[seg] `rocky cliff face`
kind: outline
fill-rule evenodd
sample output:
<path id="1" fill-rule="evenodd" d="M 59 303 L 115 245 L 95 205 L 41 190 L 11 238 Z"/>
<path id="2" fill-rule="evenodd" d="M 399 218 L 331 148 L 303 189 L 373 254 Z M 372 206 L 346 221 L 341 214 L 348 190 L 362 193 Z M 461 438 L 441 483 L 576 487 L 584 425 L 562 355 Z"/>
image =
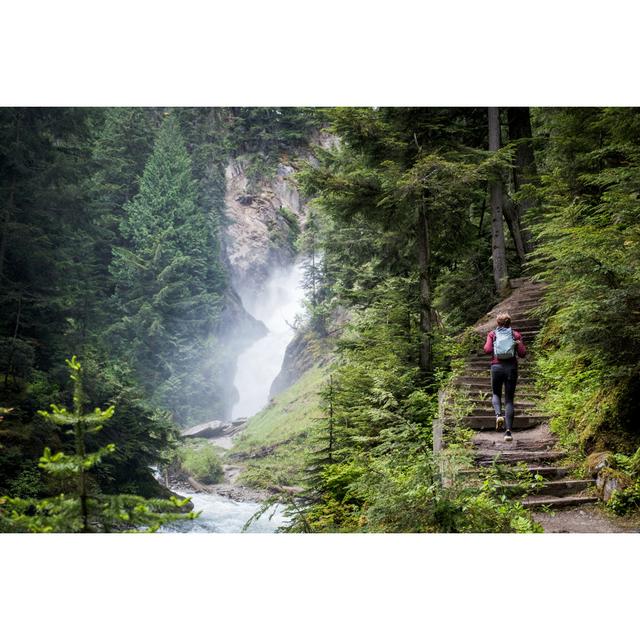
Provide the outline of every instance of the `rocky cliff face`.
<path id="1" fill-rule="evenodd" d="M 218 333 L 220 356 L 223 363 L 223 374 L 219 381 L 226 399 L 224 414 L 216 417 L 225 420 L 230 418 L 231 409 L 237 400 L 238 393 L 233 384 L 238 357 L 245 349 L 268 332 L 266 326 L 247 312 L 241 300 L 259 294 L 273 267 L 290 265 L 296 256 L 294 242 L 306 219 L 306 208 L 291 177 L 294 173 L 294 167 L 283 162 L 278 165 L 273 177 L 250 180 L 251 167 L 247 158 L 238 158 L 229 163 L 225 172 L 226 183 L 225 208 L 226 223 L 222 239 L 222 254 L 232 283 L 226 293 Z"/>
<path id="2" fill-rule="evenodd" d="M 270 179 L 259 179 L 255 185 L 250 185 L 247 160 L 241 158 L 230 162 L 226 169 L 226 225 L 223 242 L 233 287 L 244 295 L 259 293 L 270 271 L 275 267 L 289 265 L 295 258 L 294 242 L 306 219 L 307 209 L 296 187 L 291 178 L 295 171 L 293 166 L 282 163 L 278 164 L 275 176 Z"/>
<path id="3" fill-rule="evenodd" d="M 266 333 L 266 327 L 246 312 L 241 301 L 260 294 L 268 277 L 274 268 L 289 266 L 296 258 L 295 239 L 304 228 L 308 212 L 305 200 L 298 191 L 294 178 L 297 164 L 303 161 L 316 162 L 310 148 L 302 151 L 292 162 L 281 160 L 270 177 L 251 177 L 256 172 L 248 157 L 240 157 L 230 161 L 225 170 L 225 224 L 222 237 L 223 256 L 231 281 L 222 321 L 221 340 L 228 355 L 229 364 L 225 383 L 228 389 L 229 411 L 236 400 L 237 392 L 233 386 L 236 358 L 248 346 Z M 304 334 L 299 332 L 287 350 L 283 367 L 271 390 L 272 395 L 289 386 L 306 370 L 312 366 L 314 361 Z M 336 137 L 319 131 L 310 140 L 311 145 L 329 148 L 339 143 Z"/>
<path id="4" fill-rule="evenodd" d="M 325 335 L 320 336 L 307 328 L 303 327 L 298 330 L 286 349 L 281 369 L 271 386 L 269 396 L 273 397 L 291 386 L 308 370 L 315 365 L 325 365 L 331 361 L 336 341 L 342 333 L 345 326 L 351 317 L 347 309 L 340 307 L 334 310 L 328 321 Z"/>

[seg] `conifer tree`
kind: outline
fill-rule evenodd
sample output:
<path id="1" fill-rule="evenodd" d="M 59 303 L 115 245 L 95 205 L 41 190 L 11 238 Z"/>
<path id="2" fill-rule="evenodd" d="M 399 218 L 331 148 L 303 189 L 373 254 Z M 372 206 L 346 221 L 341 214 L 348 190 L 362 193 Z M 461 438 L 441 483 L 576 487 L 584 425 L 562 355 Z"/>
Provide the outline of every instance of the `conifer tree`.
<path id="1" fill-rule="evenodd" d="M 91 474 L 104 458 L 115 451 L 115 445 L 110 443 L 92 452 L 87 450 L 87 436 L 101 430 L 104 425 L 114 414 L 115 407 L 111 406 L 104 410 L 97 408 L 91 413 L 84 413 L 84 391 L 81 377 L 83 369 L 74 355 L 67 363 L 73 385 L 73 410 L 52 404 L 51 411 L 39 411 L 40 415 L 55 426 L 69 429 L 66 433 L 73 436 L 73 453 L 58 452 L 54 454 L 47 446 L 40 460 L 40 467 L 67 488 L 69 492 L 43 500 L 35 500 L 5 497 L 0 499 L 0 531 L 59 532 L 78 532 L 83 533 L 121 531 L 146 527 L 148 531 L 154 531 L 166 522 L 182 518 L 195 518 L 197 514 L 180 512 L 190 500 L 148 500 L 132 495 L 103 495 L 97 492 Z"/>
<path id="2" fill-rule="evenodd" d="M 374 271 L 373 283 L 387 276 L 415 274 L 417 282 L 416 310 L 420 319 L 420 342 L 417 359 L 426 379 L 433 379 L 433 338 L 435 321 L 433 290 L 437 270 L 434 266 L 436 250 L 440 264 L 458 259 L 460 248 L 469 234 L 470 224 L 467 213 L 475 195 L 475 186 L 481 177 L 479 153 L 467 145 L 466 122 L 462 123 L 462 115 L 452 109 L 364 109 L 338 108 L 329 113 L 333 130 L 344 142 L 339 148 L 320 154 L 321 165 L 302 174 L 303 185 L 309 194 L 317 197 L 319 206 L 342 227 L 348 226 L 362 237 L 353 237 L 341 259 L 349 267 L 363 254 L 361 263 L 357 265 L 352 289 L 369 289 L 375 284 L 362 282 Z M 355 244 L 367 238 L 369 232 L 373 234 L 372 247 L 356 248 Z"/>
<path id="3" fill-rule="evenodd" d="M 94 133 L 91 155 L 93 170 L 86 186 L 91 196 L 91 211 L 94 227 L 91 249 L 99 270 L 99 285 L 102 296 L 109 297 L 113 294 L 114 282 L 109 270 L 114 247 L 127 246 L 119 228 L 125 216 L 124 205 L 137 194 L 141 177 L 147 160 L 152 150 L 155 130 L 155 110 L 139 108 L 111 108 L 105 110 L 103 119 L 93 125 Z M 101 322 L 112 322 L 114 309 L 109 305 L 102 305 L 107 318 L 100 318 Z"/>
<path id="4" fill-rule="evenodd" d="M 198 408 L 215 415 L 216 394 L 210 392 L 213 385 L 213 338 L 220 302 L 216 275 L 221 271 L 216 261 L 215 225 L 198 205 L 196 184 L 192 176 L 191 162 L 175 116 L 168 114 L 159 130 L 154 149 L 141 178 L 139 192 L 125 207 L 126 216 L 120 227 L 129 248 L 116 248 L 111 270 L 116 280 L 116 300 L 122 316 L 115 329 L 125 340 L 141 379 L 157 401 L 171 409 L 180 421 L 198 413 Z"/>
<path id="5" fill-rule="evenodd" d="M 522 260 L 532 249 L 532 241 L 527 219 L 529 210 L 535 206 L 535 201 L 527 191 L 527 185 L 534 185 L 537 181 L 537 170 L 535 161 L 530 109 L 529 107 L 508 107 L 507 114 L 509 142 L 516 144 L 516 155 L 512 172 L 513 188 L 517 199 L 514 206 L 509 207 L 512 221 L 510 227 L 519 254 Z"/>

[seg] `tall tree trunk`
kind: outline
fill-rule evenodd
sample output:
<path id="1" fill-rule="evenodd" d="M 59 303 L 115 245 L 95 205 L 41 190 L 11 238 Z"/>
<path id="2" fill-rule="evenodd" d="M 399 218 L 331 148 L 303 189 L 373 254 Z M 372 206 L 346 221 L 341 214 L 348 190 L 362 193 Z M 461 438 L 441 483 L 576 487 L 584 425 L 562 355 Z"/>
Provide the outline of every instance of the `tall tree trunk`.
<path id="1" fill-rule="evenodd" d="M 519 211 L 515 204 L 506 194 L 503 200 L 503 214 L 511 235 L 512 236 L 517 253 L 521 261 L 525 260 L 527 251 L 525 247 L 523 236 L 523 230 L 521 227 Z"/>
<path id="2" fill-rule="evenodd" d="M 81 468 L 78 479 L 78 489 L 81 513 L 83 525 L 82 532 L 87 533 L 91 531 L 89 524 L 87 481 L 87 473 L 85 469 L 86 452 L 85 443 L 85 435 L 86 433 L 84 425 L 79 419 L 75 426 L 76 449 L 80 459 Z M 82 412 L 77 410 L 75 415 L 79 418 Z"/>
<path id="3" fill-rule="evenodd" d="M 16 186 L 16 175 L 13 173 L 9 190 L 9 194 L 2 221 L 2 226 L 0 230 L 0 288 L 2 288 L 2 284 L 4 272 L 4 266 L 8 235 L 9 231 L 9 224 L 11 219 L 11 215 L 14 207 L 14 202 Z"/>
<path id="4" fill-rule="evenodd" d="M 482 238 L 482 230 L 484 218 L 486 207 L 486 192 L 485 190 L 485 195 L 483 199 L 478 227 L 478 238 Z M 486 185 L 485 188 L 486 189 Z"/>
<path id="5" fill-rule="evenodd" d="M 328 455 L 328 464 L 333 464 L 334 440 L 334 424 L 333 401 L 333 376 L 330 376 L 329 385 L 329 432 Z"/>
<path id="6" fill-rule="evenodd" d="M 537 173 L 533 148 L 531 123 L 529 107 L 508 107 L 507 112 L 509 141 L 518 141 L 516 148 L 515 166 L 513 170 L 513 181 L 516 192 L 520 190 L 522 186 L 535 181 Z M 523 223 L 526 213 L 534 204 L 533 198 L 525 198 L 517 203 L 516 212 L 519 227 L 521 228 L 522 240 L 525 252 L 530 252 L 532 248 L 531 234 Z"/>
<path id="7" fill-rule="evenodd" d="M 504 232 L 503 227 L 503 186 L 501 177 L 495 176 L 490 183 L 490 203 L 492 214 L 492 250 L 493 270 L 495 286 L 498 293 L 502 294 L 506 288 L 508 281 Z M 489 136 L 489 151 L 498 151 L 500 147 L 500 116 L 498 107 L 489 107 L 488 112 Z"/>
<path id="8" fill-rule="evenodd" d="M 0 230 L 0 290 L 3 286 L 4 265 L 9 229 L 9 225 L 15 204 L 15 195 L 17 183 L 17 172 L 14 166 L 12 172 L 12 176 L 9 189 L 8 200 L 6 204 L 2 222 L 2 226 Z M 16 111 L 15 122 L 15 148 L 14 153 L 18 153 L 18 148 L 20 141 L 20 116 L 19 111 Z"/>
<path id="9" fill-rule="evenodd" d="M 420 293 L 419 297 L 420 319 L 420 334 L 421 338 L 419 360 L 420 369 L 429 377 L 432 373 L 432 310 L 430 278 L 430 268 L 431 254 L 429 221 L 426 209 L 426 204 L 424 200 L 417 206 L 417 225 L 416 223 Z"/>
<path id="10" fill-rule="evenodd" d="M 21 314 L 22 308 L 22 293 L 20 293 L 18 298 L 17 307 L 16 319 L 14 327 L 14 331 L 8 360 L 6 367 L 4 381 L 4 388 L 6 389 L 8 385 L 8 379 L 13 367 L 13 363 L 18 335 L 20 327 Z M 15 387 L 16 385 L 16 377 L 14 373 L 13 378 Z"/>

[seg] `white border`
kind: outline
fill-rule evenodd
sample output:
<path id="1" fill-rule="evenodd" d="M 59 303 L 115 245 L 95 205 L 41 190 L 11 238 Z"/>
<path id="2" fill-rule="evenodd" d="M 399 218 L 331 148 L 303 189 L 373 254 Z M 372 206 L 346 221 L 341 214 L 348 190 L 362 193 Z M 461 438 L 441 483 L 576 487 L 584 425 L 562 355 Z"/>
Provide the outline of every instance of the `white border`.
<path id="1" fill-rule="evenodd" d="M 1 105 L 488 105 L 631 105 L 640 103 L 640 85 L 637 81 L 637 22 L 634 4 L 620 0 L 571 2 L 551 0 L 523 3 L 504 0 L 430 2 L 325 0 L 321 3 L 282 0 L 217 3 L 198 0 L 113 0 L 109 2 L 23 0 L 1 6 Z M 565 536 L 259 536 L 255 535 L 131 536 L 0 536 L 2 614 L 0 633 L 8 638 L 191 638 L 201 636 L 304 638 L 411 638 L 416 636 L 492 638 L 629 637 L 637 597 L 627 578 L 638 576 L 637 535 L 573 535 Z"/>
<path id="2" fill-rule="evenodd" d="M 235 4 L 202 0 L 113 0 L 104 3 L 81 0 L 20 0 L 0 8 L 2 71 L 0 103 L 7 105 L 167 105 L 292 105 L 296 106 L 371 105 L 638 105 L 640 92 L 637 81 L 637 5 L 626 0 L 567 2 L 553 0 L 519 3 L 508 0 L 450 0 L 443 2 L 408 0 L 325 0 L 321 3 L 304 3 L 299 0 L 244 0 Z"/>

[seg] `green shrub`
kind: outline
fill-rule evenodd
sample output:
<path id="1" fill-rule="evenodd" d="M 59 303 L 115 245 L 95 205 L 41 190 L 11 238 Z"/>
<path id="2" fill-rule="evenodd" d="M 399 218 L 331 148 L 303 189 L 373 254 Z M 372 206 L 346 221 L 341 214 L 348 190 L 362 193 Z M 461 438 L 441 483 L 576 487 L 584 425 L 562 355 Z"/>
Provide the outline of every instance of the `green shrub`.
<path id="1" fill-rule="evenodd" d="M 622 454 L 615 454 L 609 457 L 609 462 L 610 468 L 604 470 L 617 475 L 622 481 L 623 488 L 615 491 L 607 504 L 608 508 L 618 515 L 625 515 L 631 511 L 640 508 L 640 447 L 633 455 L 629 456 Z"/>
<path id="2" fill-rule="evenodd" d="M 436 461 L 426 456 L 400 464 L 395 463 L 378 465 L 362 484 L 362 490 L 367 498 L 365 514 L 367 532 L 442 532 L 446 533 L 483 532 L 513 533 L 540 532 L 541 528 L 531 519 L 530 515 L 519 501 L 508 499 L 493 475 L 479 486 L 473 486 L 467 479 L 455 478 L 444 486 L 439 482 Z M 518 483 L 525 488 L 525 480 Z"/>
<path id="3" fill-rule="evenodd" d="M 206 483 L 217 483 L 222 479 L 224 474 L 220 458 L 214 446 L 207 442 L 200 441 L 187 444 L 182 447 L 179 452 L 179 458 L 182 469 L 196 480 Z"/>
<path id="4" fill-rule="evenodd" d="M 624 489 L 614 491 L 612 496 L 606 506 L 618 515 L 625 515 L 631 511 L 640 508 L 640 480 L 637 480 L 633 485 Z"/>

